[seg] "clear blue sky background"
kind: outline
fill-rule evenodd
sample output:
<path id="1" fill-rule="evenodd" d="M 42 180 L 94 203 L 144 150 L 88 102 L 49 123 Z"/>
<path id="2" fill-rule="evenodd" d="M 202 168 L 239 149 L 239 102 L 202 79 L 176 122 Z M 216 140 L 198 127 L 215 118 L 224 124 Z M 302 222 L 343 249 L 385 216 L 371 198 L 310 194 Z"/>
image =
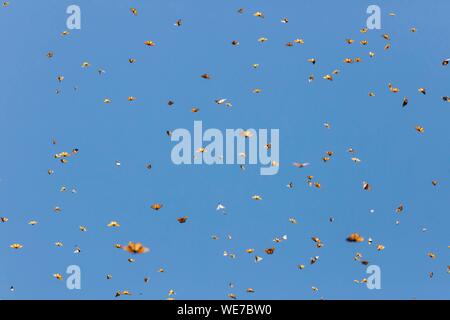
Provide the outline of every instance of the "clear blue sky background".
<path id="1" fill-rule="evenodd" d="M 450 69 L 440 65 L 450 54 L 448 14 L 450 5 L 447 1 L 376 1 L 382 10 L 382 29 L 362 34 L 358 30 L 365 26 L 367 1 L 221 1 L 191 0 L 137 1 L 63 0 L 29 1 L 11 0 L 8 8 L 0 8 L 1 65 L 0 78 L 0 215 L 11 219 L 0 225 L 0 299 L 113 299 L 116 290 L 131 290 L 131 298 L 167 299 L 169 289 L 175 289 L 177 299 L 226 299 L 229 292 L 243 299 L 373 299 L 450 298 L 449 275 L 446 271 L 449 260 L 449 161 L 448 106 L 440 97 L 450 94 Z M 241 172 L 238 166 L 174 166 L 169 156 L 173 144 L 164 132 L 178 128 L 192 129 L 194 120 L 202 120 L 206 128 L 280 128 L 281 137 L 281 169 L 277 176 L 260 176 L 258 165 Z M 382 290 L 370 290 L 352 281 L 366 277 L 365 267 L 352 259 L 356 252 L 382 268 Z M 82 269 L 82 290 L 70 290 L 53 276 L 75 263 Z M 60 33 L 66 29 L 66 6 L 76 3 L 82 9 L 82 28 L 63 38 Z M 142 242 L 152 250 L 129 264 L 129 254 L 112 246 L 116 243 L 126 244 L 129 240 Z M 353 231 L 374 239 L 374 245 L 347 243 L 344 238 Z M 63 166 L 52 155 L 79 147 L 80 153 Z M 270 257 L 262 251 L 273 245 L 273 237 L 289 236 Z M 306 175 L 312 175 L 323 185 L 320 190 L 306 186 Z M 256 265 L 246 249 L 253 248 L 265 259 Z M 392 35 L 392 50 L 384 51 L 383 32 Z M 227 98 L 233 102 L 232 109 L 214 104 L 216 98 Z M 320 78 L 335 69 L 342 70 L 332 83 Z M 355 166 L 346 150 L 352 146 L 362 162 Z M 344 65 L 344 57 L 362 57 L 360 64 Z M 326 245 L 318 250 L 309 237 L 318 236 Z M 320 159 L 328 149 L 336 153 L 327 164 Z M 298 169 L 290 165 L 296 161 L 312 163 L 308 168 Z M 304 38 L 306 45 L 284 46 L 298 37 Z M 79 190 L 77 194 L 58 192 L 62 185 Z M 227 207 L 227 216 L 214 210 L 220 201 Z M 387 90 L 389 81 L 402 90 L 396 95 Z M 158 213 L 149 208 L 156 201 L 165 205 Z M 113 219 L 122 225 L 117 230 L 105 227 Z M 371 182 L 372 192 L 361 190 L 362 181 Z M 237 254 L 235 261 L 223 256 L 223 250 Z M 23 243 L 23 249 L 15 251 L 8 247 L 13 243 Z M 401 109 L 402 96 L 409 96 L 409 106 Z M 400 202 L 406 207 L 400 216 L 394 212 Z M 317 264 L 309 266 L 310 256 L 321 256 Z M 176 217 L 189 216 L 187 224 L 178 224 Z M 158 45 L 149 49 L 143 43 L 151 39 Z M 265 20 L 252 16 L 255 11 L 264 12 Z M 426 128 L 422 135 L 414 131 L 417 124 Z M 255 193 L 264 197 L 261 202 L 250 200 Z M 263 45 L 256 41 L 262 35 L 270 40 Z M 344 42 L 347 37 L 357 40 L 351 47 Z M 313 72 L 317 79 L 309 85 L 307 77 Z M 139 16 L 132 16 L 129 7 L 137 7 Z M 178 18 L 185 22 L 179 29 L 173 25 Z M 209 81 L 199 78 L 205 72 L 214 78 Z M 419 95 L 418 87 L 426 87 L 427 96 Z M 288 217 L 297 217 L 298 225 L 289 224 Z M 379 242 L 387 247 L 380 253 L 375 248 Z M 318 59 L 314 67 L 306 61 L 311 57 Z M 126 100 L 129 95 L 138 98 L 132 105 Z M 80 67 L 85 60 L 92 65 L 87 70 Z M 259 96 L 252 93 L 254 87 L 264 90 Z M 61 85 L 55 80 L 58 75 L 66 76 Z M 77 255 L 72 252 L 78 244 L 83 252 Z M 433 251 L 438 257 L 433 261 L 426 254 Z M 40 221 L 35 227 L 26 224 L 33 219 Z M 364 38 L 370 42 L 364 47 L 357 43 Z M 54 247 L 56 240 L 65 243 L 63 248 Z M 255 294 L 244 293 L 249 286 L 256 290 Z M 47 51 L 54 51 L 54 59 L 46 58 Z M 176 101 L 172 109 L 166 105 L 169 99 Z M 292 190 L 285 187 L 291 180 L 296 185 Z M 231 40 L 239 40 L 239 47 L 230 46 Z M 106 96 L 112 100 L 111 105 L 102 104 Z M 62 208 L 60 215 L 53 212 L 55 205 Z M 262 66 L 256 71 L 250 66 L 256 62 Z M 192 105 L 201 109 L 195 114 L 190 112 Z M 81 233 L 78 226 L 85 225 L 89 231 Z M 217 242 L 210 239 L 213 233 L 221 237 Z M 289 18 L 289 24 L 279 23 L 284 16 Z M 136 65 L 127 63 L 130 57 L 137 59 Z M 330 122 L 331 130 L 324 129 L 323 122 Z M 297 264 L 306 264 L 305 270 L 297 270 Z M 377 54 L 372 60 L 367 54 L 370 50 Z M 243 15 L 236 13 L 240 7 L 246 8 Z M 434 178 L 440 182 L 435 188 L 431 183 Z M 99 77 L 98 68 L 107 72 Z M 144 166 L 153 163 L 151 172 Z M 166 273 L 156 272 L 162 266 Z"/>

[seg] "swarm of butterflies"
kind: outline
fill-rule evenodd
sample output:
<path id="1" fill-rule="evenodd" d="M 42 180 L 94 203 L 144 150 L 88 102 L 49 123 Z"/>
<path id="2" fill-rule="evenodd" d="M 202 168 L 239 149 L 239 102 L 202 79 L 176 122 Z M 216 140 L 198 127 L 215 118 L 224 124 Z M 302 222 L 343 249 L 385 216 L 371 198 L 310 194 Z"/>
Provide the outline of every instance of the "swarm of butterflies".
<path id="1" fill-rule="evenodd" d="M 136 239 L 127 243 L 113 245 L 110 247 L 122 250 L 129 262 L 133 262 L 136 256 L 150 253 L 152 248 Z M 342 242 L 352 246 L 361 243 L 373 244 L 372 238 L 360 234 L 358 230 L 348 234 L 342 235 Z M 253 248 L 242 248 L 247 254 L 252 255 L 255 263 L 261 263 L 266 256 L 277 255 L 277 246 L 266 247 L 260 254 Z M 74 146 L 70 151 L 62 150 L 51 156 L 64 165 L 83 152 Z M 370 50 L 365 57 L 347 57 L 342 60 L 343 65 L 363 62 L 366 58 L 375 59 L 376 53 Z M 337 68 L 329 73 L 319 75 L 320 81 L 336 81 L 341 71 Z M 320 189 L 323 185 L 313 175 L 307 175 L 305 182 L 309 187 Z M 303 38 L 297 38 L 285 43 L 287 47 L 308 45 Z M 151 39 L 142 39 L 143 50 L 147 47 L 151 48 L 156 46 L 163 45 Z M 402 91 L 394 83 L 386 83 L 386 90 L 394 94 L 398 94 Z M 387 51 L 391 49 L 391 36 L 387 32 L 382 36 L 386 42 L 382 50 Z M 356 151 L 351 147 L 347 151 L 355 165 L 363 161 L 356 156 Z M 124 289 L 111 294 L 116 298 L 133 295 L 133 292 Z M 318 237 L 314 235 L 310 237 L 314 246 L 318 248 L 324 247 L 325 243 Z M 229 108 L 233 106 L 232 102 L 225 98 L 215 99 L 215 104 L 224 105 Z M 335 152 L 328 150 L 323 154 L 322 161 L 325 163 L 332 160 Z M 368 265 L 370 261 L 364 260 L 362 253 L 357 252 L 354 257 L 355 261 L 364 265 Z M 361 181 L 360 187 L 363 192 L 370 192 L 373 186 L 367 181 Z M 298 161 L 291 164 L 295 169 L 301 170 L 311 163 Z M 181 216 L 174 219 L 174 223 L 184 224 L 189 223 L 189 216 Z M 26 245 L 19 243 L 10 243 L 11 250 L 26 250 Z M 149 209 L 156 211 L 164 210 L 164 203 L 152 203 Z M 408 107 L 409 99 L 406 95 L 399 99 L 399 105 L 403 108 Z M 267 19 L 263 12 L 257 11 L 249 14 L 255 19 Z M 424 134 L 426 130 L 420 123 L 410 129 L 415 131 L 419 134 Z M 214 81 L 214 77 L 208 73 L 199 73 L 198 76 L 207 81 Z M 287 234 L 272 239 L 275 244 L 288 240 Z M 343 45 L 356 45 L 358 41 L 350 38 L 342 40 Z M 255 193 L 247 201 L 263 201 L 263 196 Z M 182 28 L 185 24 L 181 18 L 173 22 L 174 28 Z M 117 221 L 112 221 L 107 224 L 107 228 L 118 228 L 122 225 Z M 319 260 L 319 256 L 314 256 L 309 259 L 309 267 L 313 267 Z M 78 189 L 62 186 L 59 191 L 76 193 Z M 219 203 L 216 210 L 227 215 L 226 205 Z M 441 67 L 445 68 L 449 66 L 450 58 L 446 58 L 439 62 Z M 232 259 L 236 259 L 236 253 L 225 251 L 222 255 Z M 381 243 L 375 243 L 376 251 L 382 251 L 386 249 L 385 245 Z M 430 259 L 437 259 L 437 255 L 433 252 L 428 252 L 423 254 Z M 129 9 L 131 15 L 139 17 L 139 10 L 133 7 Z M 416 92 L 421 95 L 427 95 L 427 88 L 419 87 Z M 404 204 L 400 203 L 394 211 L 399 214 L 404 211 Z M 57 74 L 54 79 L 61 84 L 65 79 L 64 75 Z M 255 39 L 262 45 L 269 40 L 266 36 Z M 167 299 L 174 299 L 175 289 L 169 289 Z M 314 65 L 318 64 L 318 58 L 310 57 L 307 62 Z M 52 276 L 59 281 L 65 280 L 61 273 L 56 273 Z M 286 223 L 298 224 L 297 218 L 291 216 Z M 252 138 L 251 131 L 245 131 L 240 134 L 246 138 Z M 311 74 L 307 77 L 308 82 L 316 81 L 317 75 Z M 236 14 L 243 15 L 247 13 L 244 7 L 236 10 Z M 91 64 L 87 61 L 81 62 L 81 68 L 90 68 Z M 355 283 L 362 284 L 367 283 L 367 278 L 353 280 Z M 8 224 L 9 218 L 5 216 L 0 217 L 0 223 Z M 52 59 L 56 53 L 50 51 L 46 53 L 46 59 Z M 226 296 L 231 299 L 238 299 L 237 294 L 230 292 Z M 439 184 L 439 180 L 431 180 L 430 185 L 437 188 Z M 307 262 L 295 266 L 300 270 L 307 268 Z M 250 294 L 258 293 L 255 288 L 251 287 L 245 291 Z M 131 95 L 127 97 L 128 103 L 133 103 L 137 98 Z M 280 23 L 285 24 L 289 23 L 289 18 L 281 17 Z M 112 99 L 105 97 L 102 103 L 107 104 L 113 103 Z M 240 46 L 239 40 L 232 40 L 229 45 Z M 363 35 L 369 32 L 368 28 L 363 28 L 358 31 Z M 442 102 L 450 102 L 450 96 L 442 96 Z M 70 36 L 70 31 L 64 31 L 59 35 L 66 37 Z M 360 40 L 359 45 L 364 46 L 368 45 L 368 40 Z M 257 95 L 262 92 L 261 88 L 255 88 L 252 92 Z M 86 226 L 79 226 L 79 231 L 84 232 L 88 230 Z M 176 103 L 169 99 L 166 106 L 171 107 Z M 196 113 L 200 112 L 200 108 L 192 107 L 191 112 Z M 38 224 L 37 220 L 32 220 L 27 223 L 32 226 Z M 54 169 L 47 169 L 48 176 L 54 175 Z M 414 33 L 418 32 L 417 27 L 411 27 L 409 32 Z M 294 183 L 290 182 L 285 186 L 290 189 L 294 188 Z M 62 209 L 57 206 L 53 209 L 55 213 L 60 213 Z M 331 128 L 331 123 L 323 123 L 326 130 Z M 132 64 L 136 63 L 136 58 L 129 58 L 128 62 Z M 81 248 L 77 246 L 73 251 L 77 254 L 81 252 Z M 367 96 L 374 97 L 376 92 L 369 91 Z M 252 64 L 252 68 L 256 69 L 260 68 L 260 64 Z M 312 292 L 316 292 L 320 289 L 315 286 L 311 287 Z M 104 74 L 106 70 L 98 69 L 98 75 Z M 55 242 L 55 246 L 62 247 L 63 242 Z M 120 160 L 115 160 L 115 166 L 121 166 Z M 4 1 L 3 7 L 11 6 L 9 2 Z M 152 164 L 148 163 L 145 168 L 152 170 Z M 105 278 L 110 281 L 113 275 L 107 274 Z M 443 272 L 450 273 L 450 264 Z M 218 240 L 219 236 L 213 235 L 211 240 Z M 165 268 L 160 268 L 158 272 L 165 273 Z M 330 217 L 328 222 L 333 223 L 335 218 Z M 142 280 L 146 283 L 150 280 L 146 277 Z M 53 139 L 52 144 L 57 146 L 57 141 Z M 199 152 L 208 152 L 203 147 Z M 57 89 L 55 93 L 60 95 L 61 91 Z M 167 130 L 166 134 L 170 136 L 171 132 Z M 230 289 L 234 288 L 234 284 L 230 284 Z M 265 147 L 270 150 L 270 143 Z M 390 13 L 389 16 L 395 16 L 395 13 Z M 428 276 L 434 277 L 431 271 Z M 15 290 L 14 286 L 11 286 L 11 291 Z M 226 237 L 231 239 L 231 235 Z"/>

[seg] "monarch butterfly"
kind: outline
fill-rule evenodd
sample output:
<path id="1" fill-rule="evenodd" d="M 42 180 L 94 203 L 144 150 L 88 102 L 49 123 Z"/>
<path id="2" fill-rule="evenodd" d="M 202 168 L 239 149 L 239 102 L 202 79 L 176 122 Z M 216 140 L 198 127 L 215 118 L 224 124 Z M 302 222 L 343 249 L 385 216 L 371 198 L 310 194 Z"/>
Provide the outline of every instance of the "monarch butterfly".
<path id="1" fill-rule="evenodd" d="M 144 44 L 151 47 L 156 46 L 156 42 L 155 44 L 153 41 L 147 40 L 149 41 L 145 41 Z"/>
<path id="2" fill-rule="evenodd" d="M 188 219 L 188 217 L 186 216 L 178 218 L 177 217 L 177 221 L 181 224 L 187 223 L 186 222 Z"/>
<path id="3" fill-rule="evenodd" d="M 163 206 L 163 204 L 155 203 L 156 204 L 152 204 L 151 207 L 152 209 L 156 211 L 160 210 Z"/>
<path id="4" fill-rule="evenodd" d="M 388 85 L 389 90 L 394 93 L 396 93 L 400 91 L 398 88 L 394 87 L 393 86 L 390 82 Z"/>
<path id="5" fill-rule="evenodd" d="M 298 168 L 301 168 L 305 167 L 309 165 L 309 163 L 302 163 L 297 162 L 293 163 L 293 167 L 294 166 Z"/>
<path id="6" fill-rule="evenodd" d="M 126 290 L 125 290 L 121 292 L 120 291 L 116 292 L 115 297 L 118 297 L 122 295 L 131 295 L 131 292 L 130 292 Z"/>
<path id="7" fill-rule="evenodd" d="M 269 255 L 272 255 L 274 253 L 275 249 L 274 247 L 270 248 L 265 249 L 265 253 Z"/>
<path id="8" fill-rule="evenodd" d="M 247 138 L 249 138 L 253 136 L 253 133 L 250 131 L 242 131 L 240 134 L 240 136 Z"/>
<path id="9" fill-rule="evenodd" d="M 106 226 L 111 227 L 120 227 L 120 224 L 116 221 L 112 221 Z"/>
<path id="10" fill-rule="evenodd" d="M 234 294 L 230 293 L 229 295 L 228 293 L 228 297 L 232 299 L 237 299 L 237 296 Z"/>
<path id="11" fill-rule="evenodd" d="M 419 125 L 417 125 L 415 129 L 416 129 L 416 131 L 420 133 L 424 133 L 425 131 L 424 127 L 423 127 Z"/>
<path id="12" fill-rule="evenodd" d="M 369 191 L 371 190 L 371 185 L 367 182 L 364 181 L 363 184 L 363 189 Z"/>
<path id="13" fill-rule="evenodd" d="M 63 276 L 61 274 L 57 273 L 53 275 L 57 280 L 63 280 Z"/>
<path id="14" fill-rule="evenodd" d="M 316 243 L 321 243 L 321 240 L 317 237 L 312 237 L 311 239 Z"/>
<path id="15" fill-rule="evenodd" d="M 404 107 L 408 104 L 408 100 L 407 97 L 404 97 L 402 104 L 402 107 Z"/>
<path id="16" fill-rule="evenodd" d="M 349 235 L 346 240 L 349 242 L 363 242 L 364 240 L 364 238 L 357 233 L 353 233 Z"/>
<path id="17" fill-rule="evenodd" d="M 121 247 L 126 251 L 135 254 L 141 254 L 149 252 L 149 248 L 148 248 L 144 246 L 140 243 L 135 243 L 130 241 L 127 246 L 126 246 Z"/>
<path id="18" fill-rule="evenodd" d="M 316 263 L 318 261 L 319 257 L 320 256 L 315 256 L 310 259 L 310 263 L 311 265 Z"/>

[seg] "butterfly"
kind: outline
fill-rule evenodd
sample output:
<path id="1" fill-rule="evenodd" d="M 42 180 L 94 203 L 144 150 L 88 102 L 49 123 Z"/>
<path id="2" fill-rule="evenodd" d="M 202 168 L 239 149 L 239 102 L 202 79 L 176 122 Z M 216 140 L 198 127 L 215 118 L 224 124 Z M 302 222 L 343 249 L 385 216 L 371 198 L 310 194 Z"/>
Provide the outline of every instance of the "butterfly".
<path id="1" fill-rule="evenodd" d="M 357 233 L 353 233 L 349 235 L 346 240 L 349 242 L 363 242 L 364 240 L 364 238 Z"/>
<path id="2" fill-rule="evenodd" d="M 425 131 L 424 127 L 423 127 L 419 125 L 418 124 L 415 128 L 417 132 L 422 133 L 426 132 Z"/>
<path id="3" fill-rule="evenodd" d="M 111 227 L 120 227 L 120 224 L 116 221 L 112 221 L 106 226 Z"/>
<path id="4" fill-rule="evenodd" d="M 302 168 L 310 165 L 308 164 L 310 163 L 304 163 L 294 162 L 293 165 L 294 166 L 297 168 Z"/>
<path id="5" fill-rule="evenodd" d="M 371 185 L 367 182 L 364 181 L 363 184 L 363 189 L 369 191 L 371 190 Z"/>
<path id="6" fill-rule="evenodd" d="M 402 107 L 404 107 L 408 104 L 408 100 L 407 97 L 404 97 L 402 104 Z"/>
<path id="7" fill-rule="evenodd" d="M 152 42 L 154 41 L 148 40 L 144 42 L 144 44 L 151 47 L 156 46 L 156 43 Z"/>
<path id="8" fill-rule="evenodd" d="M 152 204 L 151 207 L 152 209 L 156 211 L 160 210 L 163 206 L 163 204 L 155 203 L 156 204 Z"/>
<path id="9" fill-rule="evenodd" d="M 177 217 L 177 221 L 181 224 L 186 223 L 186 222 L 188 219 L 188 217 L 186 216 L 178 218 Z"/>
<path id="10" fill-rule="evenodd" d="M 140 243 L 134 243 L 130 241 L 127 246 L 122 246 L 123 250 L 135 254 L 141 254 L 149 252 L 149 248 L 148 248 L 144 246 Z"/>
<path id="11" fill-rule="evenodd" d="M 57 280 L 63 280 L 63 276 L 61 274 L 57 273 L 53 275 Z"/>

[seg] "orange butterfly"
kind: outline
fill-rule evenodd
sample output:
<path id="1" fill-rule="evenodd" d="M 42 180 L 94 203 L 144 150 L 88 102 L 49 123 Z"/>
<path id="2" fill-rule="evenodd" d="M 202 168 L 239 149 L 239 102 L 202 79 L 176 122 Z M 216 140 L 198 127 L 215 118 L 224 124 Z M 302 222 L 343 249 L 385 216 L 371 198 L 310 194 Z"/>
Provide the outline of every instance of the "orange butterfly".
<path id="1" fill-rule="evenodd" d="M 347 237 L 347 241 L 350 242 L 363 242 L 364 240 L 364 238 L 357 233 L 353 233 L 351 234 Z"/>
<path id="2" fill-rule="evenodd" d="M 140 243 L 134 243 L 130 241 L 127 246 L 123 246 L 122 248 L 126 251 L 135 254 L 141 254 L 149 252 L 149 248 L 148 248 L 144 246 Z"/>
<path id="3" fill-rule="evenodd" d="M 151 206 L 152 209 L 157 211 L 161 209 L 163 206 L 163 204 L 156 203 L 152 205 Z"/>
<path id="4" fill-rule="evenodd" d="M 186 216 L 178 218 L 177 217 L 177 221 L 181 224 L 185 223 L 188 219 L 188 217 Z"/>

